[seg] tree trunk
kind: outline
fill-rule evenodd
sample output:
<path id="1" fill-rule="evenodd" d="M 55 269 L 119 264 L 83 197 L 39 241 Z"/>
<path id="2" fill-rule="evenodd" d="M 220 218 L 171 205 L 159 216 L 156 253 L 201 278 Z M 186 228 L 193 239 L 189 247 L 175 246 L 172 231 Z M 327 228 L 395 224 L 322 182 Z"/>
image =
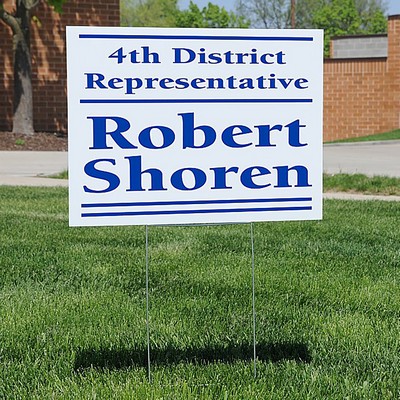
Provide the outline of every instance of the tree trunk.
<path id="1" fill-rule="evenodd" d="M 294 29 L 296 28 L 296 4 L 295 0 L 291 0 L 291 8 L 290 12 L 291 18 L 291 28 Z"/>
<path id="2" fill-rule="evenodd" d="M 38 0 L 16 0 L 16 12 L 14 16 L 5 10 L 3 2 L 0 2 L 0 18 L 12 29 L 13 39 L 14 67 L 14 89 L 13 132 L 31 135 L 34 133 L 33 126 L 33 111 L 32 88 L 32 70 L 30 40 L 30 17 L 31 9 L 36 5 Z"/>
<path id="3" fill-rule="evenodd" d="M 18 22 L 18 29 L 13 30 L 14 69 L 14 84 L 13 125 L 13 132 L 26 134 L 30 135 L 34 133 L 33 122 L 33 106 L 32 83 L 32 70 L 30 46 L 30 9 L 27 8 L 24 1 L 17 1 L 16 17 Z"/>

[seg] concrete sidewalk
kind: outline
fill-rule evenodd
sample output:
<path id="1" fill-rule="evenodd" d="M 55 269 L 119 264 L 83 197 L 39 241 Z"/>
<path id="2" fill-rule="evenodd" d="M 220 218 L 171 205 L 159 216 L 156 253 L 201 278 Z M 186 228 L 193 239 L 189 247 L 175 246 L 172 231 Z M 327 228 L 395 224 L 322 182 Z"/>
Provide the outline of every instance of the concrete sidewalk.
<path id="1" fill-rule="evenodd" d="M 391 141 L 369 142 L 341 143 L 335 144 L 328 144 L 324 145 L 324 172 L 331 174 L 342 173 L 347 173 L 351 174 L 358 173 L 364 174 L 368 176 L 379 176 L 400 177 L 400 140 L 393 140 Z"/>
<path id="2" fill-rule="evenodd" d="M 68 152 L 51 152 L 45 151 L 41 152 L 21 151 L 0 151 L 0 185 L 25 186 L 68 186 L 68 180 L 62 179 L 52 179 L 45 177 L 50 175 L 60 173 L 68 168 Z"/>
<path id="3" fill-rule="evenodd" d="M 369 200 L 388 201 L 400 201 L 400 196 L 396 196 L 374 195 L 367 195 L 360 193 L 335 192 L 326 192 L 328 193 L 323 193 L 323 198 L 326 199 L 352 200 L 363 201 Z"/>

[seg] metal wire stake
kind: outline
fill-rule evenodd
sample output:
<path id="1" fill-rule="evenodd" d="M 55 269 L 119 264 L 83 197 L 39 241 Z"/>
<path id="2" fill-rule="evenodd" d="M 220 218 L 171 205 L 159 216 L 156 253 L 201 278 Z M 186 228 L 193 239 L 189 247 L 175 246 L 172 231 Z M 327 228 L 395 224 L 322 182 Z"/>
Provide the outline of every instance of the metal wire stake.
<path id="1" fill-rule="evenodd" d="M 250 225 L 251 247 L 252 272 L 252 300 L 253 322 L 253 339 L 254 373 L 254 378 L 258 377 L 257 376 L 257 368 L 256 339 L 256 320 L 255 297 L 255 273 L 254 250 L 254 241 L 253 228 L 253 224 L 251 221 Z"/>
<path id="2" fill-rule="evenodd" d="M 151 384 L 151 370 L 150 347 L 150 337 L 149 314 L 149 262 L 148 239 L 148 227 L 146 224 L 145 229 L 145 244 L 146 248 L 145 252 L 146 266 L 146 318 L 147 340 L 147 353 L 148 375 L 148 379 Z"/>

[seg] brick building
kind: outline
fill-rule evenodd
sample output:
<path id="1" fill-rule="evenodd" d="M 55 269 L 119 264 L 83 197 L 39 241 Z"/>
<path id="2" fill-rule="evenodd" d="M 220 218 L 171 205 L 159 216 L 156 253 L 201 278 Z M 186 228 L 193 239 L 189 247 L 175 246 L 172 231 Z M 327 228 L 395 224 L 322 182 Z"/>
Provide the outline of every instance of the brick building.
<path id="1" fill-rule="evenodd" d="M 324 140 L 328 141 L 343 138 L 361 136 L 388 131 L 400 128 L 400 15 L 388 17 L 388 34 L 369 37 L 338 38 L 332 41 L 331 52 L 332 58 L 325 60 L 324 67 Z"/>
<path id="2" fill-rule="evenodd" d="M 120 26 L 120 15 L 119 0 L 69 0 L 63 7 L 63 12 L 59 14 L 55 13 L 45 0 L 40 0 L 39 5 L 35 8 L 34 15 L 38 17 L 33 19 L 31 26 L 31 40 L 34 112 L 34 126 L 36 131 L 67 132 L 66 63 L 65 48 L 65 26 L 71 25 Z M 12 94 L 13 90 L 12 49 L 12 33 L 7 25 L 0 21 L 0 91 L 0 130 L 12 130 Z M 4 6 L 6 10 L 11 11 L 15 4 L 15 0 L 4 0 Z"/>
<path id="3" fill-rule="evenodd" d="M 400 15 L 388 17 L 388 34 L 371 37 L 350 37 L 333 40 L 330 59 L 325 60 L 324 67 L 324 141 L 371 134 L 400 128 Z M 66 86 L 65 25 L 88 25 L 119 26 L 119 0 L 69 0 L 64 6 L 64 11 L 61 15 L 54 13 L 44 0 L 41 0 L 35 12 L 41 22 L 32 22 L 32 39 L 34 102 L 34 125 L 36 131 L 67 132 Z M 0 21 L 0 63 L 3 67 L 0 72 L 0 130 L 12 130 L 12 46 L 10 29 Z M 10 9 L 16 0 L 5 0 L 5 8 Z"/>

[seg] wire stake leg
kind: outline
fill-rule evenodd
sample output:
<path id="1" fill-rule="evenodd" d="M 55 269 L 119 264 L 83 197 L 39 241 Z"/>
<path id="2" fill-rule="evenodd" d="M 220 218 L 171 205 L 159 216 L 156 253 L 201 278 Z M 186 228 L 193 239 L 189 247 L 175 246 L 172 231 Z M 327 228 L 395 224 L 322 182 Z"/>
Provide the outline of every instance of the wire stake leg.
<path id="1" fill-rule="evenodd" d="M 149 266 L 148 231 L 148 227 L 146 224 L 145 229 L 145 237 L 146 235 L 145 244 L 146 248 L 145 252 L 146 264 L 146 318 L 147 340 L 147 357 L 148 375 L 148 379 L 151 384 L 151 370 L 150 347 L 150 335 L 149 312 Z"/>
<path id="2" fill-rule="evenodd" d="M 254 239 L 253 228 L 253 224 L 251 221 L 250 225 L 251 247 L 252 274 L 252 303 L 253 325 L 253 345 L 254 367 L 254 378 L 258 377 L 257 376 L 257 365 L 256 342 L 256 319 L 255 296 L 255 272 L 254 249 Z"/>

